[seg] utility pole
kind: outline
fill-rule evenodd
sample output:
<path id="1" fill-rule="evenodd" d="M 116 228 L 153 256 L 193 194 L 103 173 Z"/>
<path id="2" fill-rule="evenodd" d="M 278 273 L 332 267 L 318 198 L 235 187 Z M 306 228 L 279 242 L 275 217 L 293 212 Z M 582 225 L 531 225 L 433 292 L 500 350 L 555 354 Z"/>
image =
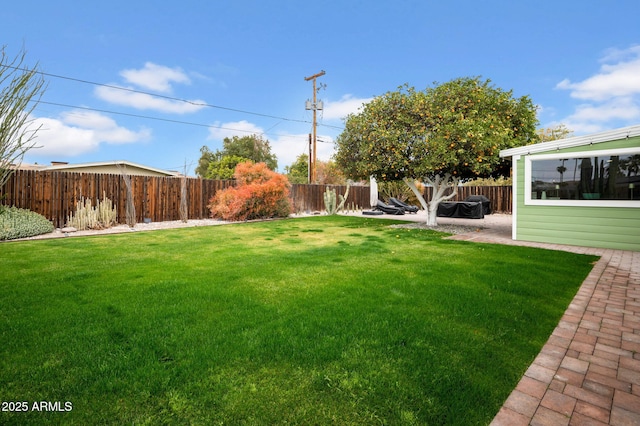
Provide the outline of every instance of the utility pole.
<path id="1" fill-rule="evenodd" d="M 316 162 L 317 154 L 316 156 L 317 135 L 316 126 L 317 128 L 316 113 L 317 110 L 322 110 L 323 106 L 322 102 L 317 103 L 317 98 L 316 79 L 326 74 L 324 70 L 321 70 L 320 72 L 309 77 L 305 77 L 305 81 L 313 80 L 313 101 L 311 102 L 307 101 L 305 109 L 313 111 L 313 126 L 312 133 L 313 153 L 309 160 L 310 164 L 310 183 L 316 182 Z"/>
<path id="2" fill-rule="evenodd" d="M 309 144 L 308 169 L 308 183 L 312 182 L 312 158 L 313 152 L 312 139 L 312 135 L 313 134 L 309 133 Z"/>

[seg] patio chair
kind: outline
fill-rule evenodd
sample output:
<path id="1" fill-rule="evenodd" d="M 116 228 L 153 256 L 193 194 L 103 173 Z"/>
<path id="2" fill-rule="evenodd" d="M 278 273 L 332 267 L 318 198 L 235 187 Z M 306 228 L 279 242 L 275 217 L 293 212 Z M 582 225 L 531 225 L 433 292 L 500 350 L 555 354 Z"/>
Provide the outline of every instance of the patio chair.
<path id="1" fill-rule="evenodd" d="M 416 206 L 410 205 L 403 202 L 397 199 L 398 198 L 390 197 L 389 201 L 391 205 L 396 207 L 403 208 L 405 212 L 412 213 L 417 213 L 420 209 Z"/>
<path id="2" fill-rule="evenodd" d="M 382 211 L 383 213 L 395 215 L 404 215 L 405 213 L 404 209 L 399 207 L 389 205 L 379 200 L 378 199 L 375 209 L 378 210 Z"/>

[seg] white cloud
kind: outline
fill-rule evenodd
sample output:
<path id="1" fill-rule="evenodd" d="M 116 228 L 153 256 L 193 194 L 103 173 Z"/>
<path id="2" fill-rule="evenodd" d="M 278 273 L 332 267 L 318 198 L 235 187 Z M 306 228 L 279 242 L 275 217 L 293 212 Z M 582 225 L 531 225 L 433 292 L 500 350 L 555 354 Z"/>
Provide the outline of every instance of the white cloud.
<path id="1" fill-rule="evenodd" d="M 620 96 L 628 96 L 640 93 L 640 58 L 633 61 L 621 63 L 614 65 L 604 65 L 601 69 L 601 73 L 592 76 L 581 82 L 575 83 L 571 83 L 567 78 L 557 85 L 558 88 L 571 90 L 571 96 L 578 99 L 601 101 Z"/>
<path id="2" fill-rule="evenodd" d="M 95 89 L 95 94 L 102 100 L 118 105 L 130 107 L 141 110 L 153 110 L 167 113 L 184 114 L 196 112 L 204 108 L 205 101 L 199 100 L 193 100 L 186 102 L 158 97 L 143 93 L 135 92 L 130 87 L 123 90 L 108 86 L 100 86 Z"/>
<path id="3" fill-rule="evenodd" d="M 123 144 L 134 143 L 148 140 L 151 134 L 148 129 L 142 129 L 138 131 L 133 131 L 120 126 L 112 119 L 97 112 L 75 110 L 63 113 L 59 118 L 34 118 L 33 125 L 40 126 L 35 143 L 39 148 L 31 151 L 30 155 L 51 157 L 58 156 L 71 157 L 94 151 L 102 144 Z"/>
<path id="4" fill-rule="evenodd" d="M 299 155 L 308 153 L 308 134 L 294 134 L 282 133 L 273 138 L 268 138 L 272 149 L 272 152 L 276 154 L 278 162 L 278 170 L 283 173 L 285 166 L 291 165 Z"/>
<path id="5" fill-rule="evenodd" d="M 323 161 L 329 161 L 334 153 L 334 140 L 331 136 L 323 135 L 318 135 L 317 139 L 318 141 L 316 145 L 317 151 L 317 159 Z"/>
<path id="6" fill-rule="evenodd" d="M 602 101 L 613 98 L 640 94 L 640 47 L 635 46 L 625 51 L 617 51 L 616 55 L 609 53 L 606 57 L 607 60 L 617 59 L 619 62 L 611 64 L 606 63 L 601 66 L 600 72 L 580 82 L 573 83 L 569 79 L 565 79 L 556 86 L 559 89 L 571 90 L 571 97 L 587 100 L 598 101 Z"/>
<path id="7" fill-rule="evenodd" d="M 142 88 L 164 93 L 172 93 L 172 88 L 171 83 L 175 83 L 190 84 L 190 78 L 179 68 L 171 68 L 164 66 L 155 64 L 151 62 L 146 62 L 144 68 L 140 69 L 129 69 L 121 71 L 120 75 L 128 82 Z"/>
<path id="8" fill-rule="evenodd" d="M 209 129 L 209 135 L 207 139 L 212 140 L 217 140 L 222 141 L 224 138 L 236 136 L 240 137 L 245 136 L 249 136 L 253 134 L 257 134 L 260 135 L 264 133 L 264 130 L 258 126 L 245 120 L 240 121 L 223 123 L 215 122 Z"/>
<path id="9" fill-rule="evenodd" d="M 587 104 L 579 105 L 575 113 L 568 117 L 574 121 L 587 122 L 606 122 L 616 120 L 626 120 L 624 121 L 640 120 L 640 106 L 632 99 L 627 97 L 613 100 L 599 105 Z"/>
<path id="10" fill-rule="evenodd" d="M 608 102 L 600 104 L 582 104 L 576 107 L 576 111 L 561 121 L 564 124 L 576 134 L 587 134 L 606 130 L 615 127 L 623 127 L 630 123 L 640 121 L 640 105 L 631 98 L 622 98 L 618 99 L 614 99 Z"/>
<path id="11" fill-rule="evenodd" d="M 365 104 L 371 101 L 374 98 L 355 98 L 348 94 L 337 101 L 332 101 L 328 100 L 324 102 L 324 108 L 322 114 L 323 119 L 329 120 L 345 118 L 348 114 L 355 113 Z"/>
<path id="12" fill-rule="evenodd" d="M 38 118 L 34 122 L 41 126 L 37 134 L 36 143 L 37 148 L 29 153 L 33 155 L 44 156 L 60 155 L 69 156 L 79 155 L 93 151 L 99 146 L 99 142 L 94 136 L 91 130 L 74 127 L 65 125 L 62 121 L 50 118 Z"/>
<path id="13" fill-rule="evenodd" d="M 171 98 L 167 95 L 173 92 L 172 84 L 191 84 L 190 80 L 186 73 L 179 68 L 172 68 L 147 62 L 142 69 L 130 69 L 121 71 L 120 74 L 129 85 L 121 85 L 114 83 L 107 86 L 98 86 L 94 93 L 100 99 L 113 104 L 130 107 L 141 110 L 152 110 L 166 113 L 181 114 L 193 113 L 205 108 L 206 101 L 200 100 L 179 100 Z M 141 90 L 149 90 L 160 93 L 159 97 L 138 91 Z"/>
<path id="14" fill-rule="evenodd" d="M 285 167 L 292 164 L 300 154 L 309 154 L 309 138 L 308 134 L 290 134 L 282 133 L 273 138 L 268 138 L 272 147 L 272 151 L 276 154 L 278 161 L 278 168 L 282 173 Z M 333 137 L 325 135 L 318 135 L 316 146 L 317 151 L 316 156 L 318 161 L 328 161 L 334 153 Z"/>
<path id="15" fill-rule="evenodd" d="M 633 46 L 627 49 L 611 49 L 607 51 L 601 60 L 602 64 L 598 73 L 579 82 L 571 82 L 568 78 L 557 84 L 556 89 L 569 90 L 571 98 L 587 101 L 574 107 L 576 112 L 559 121 L 578 134 L 605 130 L 612 127 L 629 125 L 640 120 L 640 46 Z"/>
<path id="16" fill-rule="evenodd" d="M 633 59 L 640 56 L 640 45 L 634 45 L 629 48 L 625 49 L 611 48 L 606 50 L 604 55 L 600 60 L 602 63 L 619 61 L 617 62 L 625 61 L 629 59 Z"/>

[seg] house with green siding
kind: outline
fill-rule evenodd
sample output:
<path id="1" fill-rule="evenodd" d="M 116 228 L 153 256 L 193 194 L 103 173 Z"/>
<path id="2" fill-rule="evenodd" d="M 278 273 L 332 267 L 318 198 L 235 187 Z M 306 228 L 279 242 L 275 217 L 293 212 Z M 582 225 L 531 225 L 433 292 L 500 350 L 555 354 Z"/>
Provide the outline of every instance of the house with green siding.
<path id="1" fill-rule="evenodd" d="M 499 156 L 512 159 L 513 187 L 513 222 L 512 239 L 517 240 L 640 251 L 640 125 L 625 128 L 502 150 Z"/>

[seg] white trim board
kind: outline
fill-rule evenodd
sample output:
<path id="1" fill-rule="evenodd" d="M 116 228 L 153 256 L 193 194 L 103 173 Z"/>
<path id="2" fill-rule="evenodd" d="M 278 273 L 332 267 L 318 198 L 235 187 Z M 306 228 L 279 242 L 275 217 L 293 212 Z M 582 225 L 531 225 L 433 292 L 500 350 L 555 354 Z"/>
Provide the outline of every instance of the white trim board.
<path id="1" fill-rule="evenodd" d="M 575 147 L 590 145 L 598 143 L 620 140 L 631 137 L 640 136 L 640 125 L 627 127 L 588 135 L 574 137 L 518 147 L 508 149 L 500 151 L 500 158 L 509 157 L 517 155 L 526 155 L 544 152 L 550 152 L 556 150 Z"/>

